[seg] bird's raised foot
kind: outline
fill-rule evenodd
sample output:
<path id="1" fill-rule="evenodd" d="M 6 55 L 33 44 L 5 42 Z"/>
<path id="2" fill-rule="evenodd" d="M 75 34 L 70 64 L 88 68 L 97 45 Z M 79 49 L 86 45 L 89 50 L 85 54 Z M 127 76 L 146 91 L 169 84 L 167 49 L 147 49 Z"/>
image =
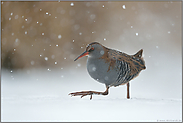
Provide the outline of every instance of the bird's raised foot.
<path id="1" fill-rule="evenodd" d="M 77 92 L 69 93 L 69 95 L 74 96 L 81 96 L 81 98 L 85 96 L 90 95 L 90 101 L 92 99 L 92 95 L 96 94 L 97 95 L 105 95 L 103 93 L 105 92 L 101 92 L 89 91 L 80 91 L 82 92 Z"/>

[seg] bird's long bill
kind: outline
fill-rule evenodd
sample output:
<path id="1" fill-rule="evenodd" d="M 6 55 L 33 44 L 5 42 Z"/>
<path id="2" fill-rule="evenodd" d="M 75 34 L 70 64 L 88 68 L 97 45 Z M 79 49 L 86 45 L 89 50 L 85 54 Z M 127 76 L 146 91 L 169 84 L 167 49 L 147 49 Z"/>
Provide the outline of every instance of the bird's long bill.
<path id="1" fill-rule="evenodd" d="M 86 51 L 85 50 L 82 54 L 77 57 L 74 61 L 75 61 L 80 58 L 84 56 L 86 56 L 90 53 Z"/>

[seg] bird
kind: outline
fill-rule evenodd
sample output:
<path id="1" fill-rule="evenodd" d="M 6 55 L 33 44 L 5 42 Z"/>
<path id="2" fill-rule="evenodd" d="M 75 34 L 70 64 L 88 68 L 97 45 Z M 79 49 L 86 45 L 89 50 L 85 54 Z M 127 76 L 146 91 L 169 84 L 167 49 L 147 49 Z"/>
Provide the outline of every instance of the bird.
<path id="1" fill-rule="evenodd" d="M 145 62 L 142 56 L 143 49 L 139 50 L 138 52 L 133 55 L 129 55 L 126 53 L 111 49 L 97 42 L 93 42 L 89 44 L 88 44 L 85 51 L 74 60 L 75 61 L 79 59 L 84 56 L 88 56 L 87 61 L 87 70 L 90 76 L 95 80 L 106 85 L 106 90 L 103 92 L 91 91 L 87 91 L 75 92 L 69 93 L 69 95 L 74 96 L 81 96 L 81 98 L 85 96 L 90 95 L 90 100 L 92 99 L 92 95 L 108 95 L 109 93 L 109 88 L 112 87 L 116 87 L 122 85 L 127 85 L 127 99 L 130 99 L 130 95 L 129 88 L 130 86 L 129 81 L 133 79 L 138 76 L 141 71 L 146 69 Z"/>

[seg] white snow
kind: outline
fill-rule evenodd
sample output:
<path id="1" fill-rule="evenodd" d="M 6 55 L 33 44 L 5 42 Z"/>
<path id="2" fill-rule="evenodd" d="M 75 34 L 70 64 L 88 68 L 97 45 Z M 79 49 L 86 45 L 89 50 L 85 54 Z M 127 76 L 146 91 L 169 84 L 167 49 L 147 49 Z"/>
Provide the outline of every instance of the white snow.
<path id="1" fill-rule="evenodd" d="M 95 14 L 91 14 L 90 16 L 90 20 L 91 18 L 92 20 L 96 18 L 96 15 Z"/>
<path id="2" fill-rule="evenodd" d="M 47 61 L 48 59 L 48 57 L 43 58 Z"/>
<path id="3" fill-rule="evenodd" d="M 124 9 L 126 9 L 126 6 L 124 5 L 121 7 Z"/>
<path id="4" fill-rule="evenodd" d="M 58 39 L 61 39 L 62 36 L 60 35 L 58 35 Z"/>
<path id="5" fill-rule="evenodd" d="M 74 6 L 74 3 L 69 4 L 72 6 Z"/>
<path id="6" fill-rule="evenodd" d="M 73 69 L 68 69 L 63 71 L 54 69 L 52 71 L 43 69 L 30 69 L 28 73 L 24 70 L 15 71 L 12 73 L 6 70 L 2 70 L 1 89 L 1 106 L 2 112 L 1 118 L 3 122 L 20 121 L 28 122 L 38 121 L 36 122 L 57 121 L 104 121 L 102 122 L 109 121 L 132 121 L 154 121 L 154 122 L 163 120 L 174 121 L 181 121 L 182 111 L 181 113 L 182 106 L 182 102 L 181 98 L 177 97 L 177 93 L 181 94 L 181 90 L 171 87 L 171 84 L 164 86 L 163 83 L 159 83 L 159 85 L 150 87 L 152 80 L 146 79 L 145 72 L 142 72 L 139 78 L 131 81 L 130 88 L 131 99 L 126 99 L 126 85 L 117 87 L 111 87 L 109 90 L 109 95 L 105 96 L 101 95 L 94 95 L 92 100 L 90 100 L 90 95 L 82 98 L 78 97 L 72 97 L 68 94 L 72 92 L 79 91 L 89 90 L 98 91 L 105 91 L 105 86 L 89 77 L 88 73 L 86 72 L 86 68 L 74 69 L 74 67 L 70 67 Z M 162 93 L 158 90 L 157 86 L 161 86 L 166 93 Z M 173 89 L 166 91 L 167 88 L 174 88 L 172 92 L 170 91 Z M 169 93 L 173 93 L 174 97 L 173 95 Z"/>
<path id="7" fill-rule="evenodd" d="M 32 65 L 36 64 L 35 63 L 32 59 L 31 64 Z"/>
<path id="8" fill-rule="evenodd" d="M 15 19 L 18 19 L 18 15 L 15 15 Z"/>

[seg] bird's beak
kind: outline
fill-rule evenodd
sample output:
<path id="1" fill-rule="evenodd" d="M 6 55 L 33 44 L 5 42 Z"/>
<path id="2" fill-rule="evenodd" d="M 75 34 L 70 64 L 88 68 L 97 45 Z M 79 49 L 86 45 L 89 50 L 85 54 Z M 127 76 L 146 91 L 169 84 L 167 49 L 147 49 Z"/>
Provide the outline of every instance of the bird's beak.
<path id="1" fill-rule="evenodd" d="M 85 50 L 82 54 L 77 57 L 74 61 L 75 61 L 80 58 L 84 56 L 86 56 L 90 53 L 86 51 Z"/>

